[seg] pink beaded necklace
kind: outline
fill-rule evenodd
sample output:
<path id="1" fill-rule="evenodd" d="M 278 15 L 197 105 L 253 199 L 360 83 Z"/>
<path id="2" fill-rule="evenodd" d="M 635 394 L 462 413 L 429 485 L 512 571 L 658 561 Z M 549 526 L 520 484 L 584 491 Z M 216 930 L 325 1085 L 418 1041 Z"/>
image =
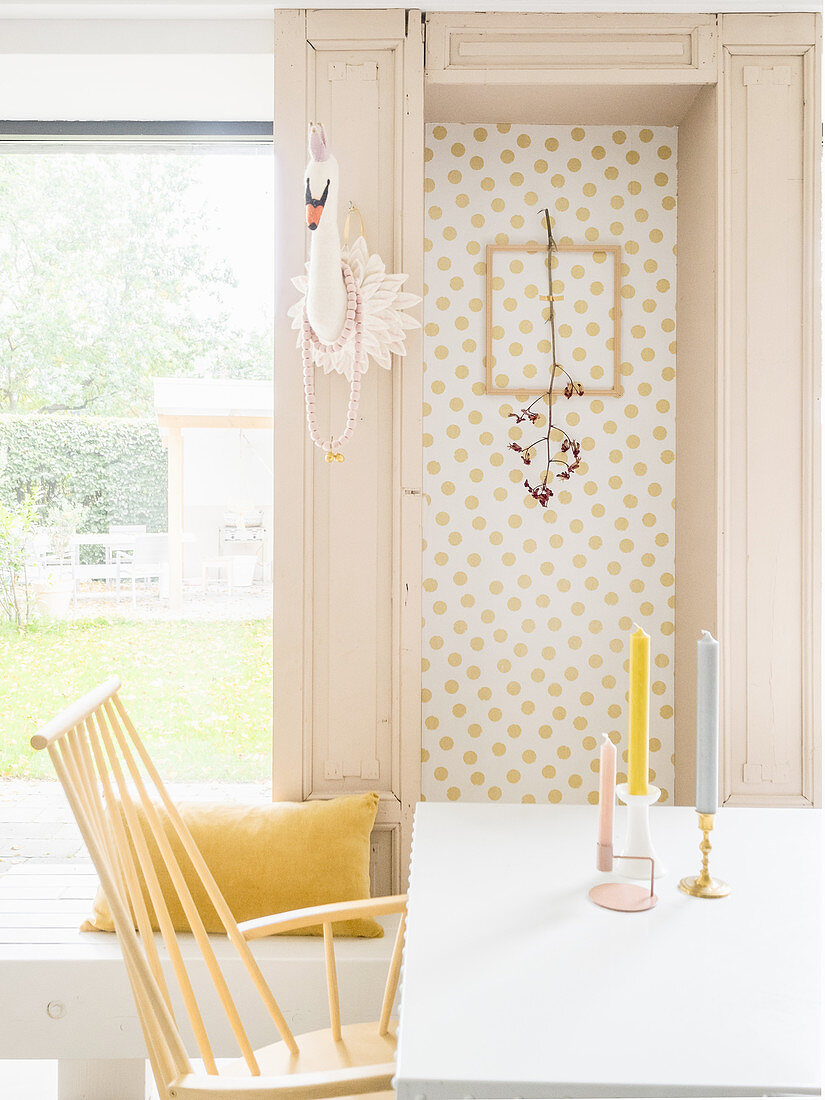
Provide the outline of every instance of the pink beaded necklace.
<path id="1" fill-rule="evenodd" d="M 346 319 L 342 332 L 334 343 L 328 344 L 321 341 L 310 325 L 305 304 L 302 321 L 302 364 L 307 426 L 313 443 L 325 452 L 325 459 L 328 463 L 345 461 L 340 449 L 351 436 L 354 430 L 360 397 L 362 358 L 361 347 L 363 327 L 361 299 L 350 267 L 342 261 L 342 271 L 347 294 L 347 306 Z M 334 352 L 344 347 L 350 339 L 354 339 L 355 345 L 354 365 L 350 382 L 350 392 L 345 430 L 336 438 L 321 439 L 315 408 L 315 351 Z"/>

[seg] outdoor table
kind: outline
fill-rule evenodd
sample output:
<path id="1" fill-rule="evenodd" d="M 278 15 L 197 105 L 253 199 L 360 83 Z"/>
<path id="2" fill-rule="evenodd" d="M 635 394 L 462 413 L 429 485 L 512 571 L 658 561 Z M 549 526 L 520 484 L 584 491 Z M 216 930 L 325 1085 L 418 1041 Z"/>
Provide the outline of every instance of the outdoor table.
<path id="1" fill-rule="evenodd" d="M 72 536 L 71 544 L 75 576 L 79 575 L 79 570 L 92 570 L 87 575 L 100 577 L 108 581 L 115 578 L 115 567 L 111 561 L 111 550 L 115 547 L 126 550 L 133 550 L 137 540 L 142 536 L 104 532 L 82 532 Z M 102 546 L 106 551 L 106 562 L 101 564 L 81 567 L 79 560 L 79 551 L 81 546 Z M 182 537 L 182 543 L 193 544 L 197 540 L 193 533 L 185 532 Z M 165 586 L 168 590 L 168 566 Z M 168 532 L 157 532 L 163 534 L 168 536 Z"/>
<path id="2" fill-rule="evenodd" d="M 102 546 L 105 550 L 105 564 L 86 567 L 94 571 L 91 575 L 103 577 L 107 582 L 115 576 L 111 558 L 111 552 L 114 547 L 133 550 L 137 536 L 132 536 L 107 532 L 76 533 L 72 538 L 71 544 L 73 559 L 73 567 L 76 572 L 80 568 L 79 552 L 81 546 Z"/>

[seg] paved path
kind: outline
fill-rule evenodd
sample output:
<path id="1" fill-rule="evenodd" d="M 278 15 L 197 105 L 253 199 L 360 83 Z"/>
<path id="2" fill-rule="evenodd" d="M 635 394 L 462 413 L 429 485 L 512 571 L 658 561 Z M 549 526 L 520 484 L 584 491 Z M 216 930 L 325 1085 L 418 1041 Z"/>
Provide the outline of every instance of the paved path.
<path id="1" fill-rule="evenodd" d="M 37 780 L 0 780 L 0 875 L 14 864 L 30 861 L 40 863 L 88 862 L 88 856 L 61 788 L 57 781 Z M 191 784 L 178 783 L 167 785 L 171 795 L 176 801 L 214 801 L 267 802 L 272 797 L 269 784 L 231 784 L 215 782 Z"/>
<path id="2" fill-rule="evenodd" d="M 244 589 L 235 588 L 232 593 L 196 590 L 185 592 L 182 610 L 170 610 L 168 599 L 156 597 L 152 591 L 142 590 L 134 607 L 128 592 L 118 602 L 113 591 L 107 591 L 103 584 L 81 587 L 76 606 L 71 604 L 65 617 L 72 620 L 95 618 L 144 621 L 167 620 L 186 620 L 209 621 L 270 619 L 273 612 L 273 590 L 271 585 L 254 585 Z"/>

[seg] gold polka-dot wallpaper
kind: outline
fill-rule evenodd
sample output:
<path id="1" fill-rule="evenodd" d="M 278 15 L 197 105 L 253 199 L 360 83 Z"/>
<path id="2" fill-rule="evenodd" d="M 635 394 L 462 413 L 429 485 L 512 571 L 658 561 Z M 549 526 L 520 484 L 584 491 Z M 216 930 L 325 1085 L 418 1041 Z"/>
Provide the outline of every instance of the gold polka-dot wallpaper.
<path id="1" fill-rule="evenodd" d="M 619 781 L 626 779 L 628 632 L 635 621 L 651 635 L 650 775 L 673 801 L 673 609 L 674 601 L 676 128 L 662 127 L 476 125 L 449 123 L 426 127 L 425 264 L 423 795 L 430 800 L 597 802 L 600 733 L 607 732 L 620 747 Z M 527 469 L 507 444 L 531 440 L 509 414 L 524 404 L 518 397 L 485 393 L 485 247 L 544 240 L 541 211 L 549 207 L 558 243 L 622 246 L 621 395 L 559 398 L 556 417 L 582 444 L 582 465 L 568 482 L 554 481 L 554 497 L 544 510 L 521 487 Z M 575 313 L 594 342 L 563 364 L 589 389 L 612 384 L 611 297 L 583 263 L 581 276 L 570 268 L 556 307 L 558 324 Z M 540 303 L 532 292 L 521 301 L 522 320 L 541 326 Z M 507 262 L 495 266 L 507 281 Z"/>

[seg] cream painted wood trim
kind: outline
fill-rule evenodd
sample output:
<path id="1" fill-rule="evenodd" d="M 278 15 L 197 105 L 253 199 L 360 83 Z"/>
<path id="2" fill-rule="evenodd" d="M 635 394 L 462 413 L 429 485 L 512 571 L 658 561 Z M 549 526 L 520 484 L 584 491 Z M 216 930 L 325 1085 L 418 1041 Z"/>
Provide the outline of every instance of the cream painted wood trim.
<path id="1" fill-rule="evenodd" d="M 333 472 L 342 491 L 353 499 L 352 476 L 371 467 L 380 493 L 381 548 L 363 544 L 359 567 L 386 579 L 387 605 L 378 597 L 379 614 L 390 625 L 373 658 L 371 641 L 357 649 L 367 694 L 375 691 L 380 722 L 366 770 L 362 751 L 374 733 L 365 730 L 364 745 L 352 746 L 354 759 L 328 759 L 327 742 L 334 698 L 326 689 L 346 641 L 328 623 L 330 598 L 346 594 L 351 577 L 330 539 L 336 502 L 327 469 L 321 484 L 314 451 L 306 445 L 300 371 L 294 338 L 284 314 L 295 297 L 288 278 L 302 269 L 306 255 L 303 222 L 285 216 L 286 241 L 279 234 L 275 417 L 276 470 L 284 470 L 291 485 L 276 500 L 275 569 L 275 677 L 273 761 L 273 797 L 299 800 L 363 789 L 364 780 L 381 793 L 376 828 L 391 834 L 392 886 L 396 893 L 405 882 L 414 806 L 420 795 L 421 436 L 422 370 L 420 332 L 408 335 L 406 357 L 397 360 L 390 376 L 375 368 L 366 381 L 373 405 L 344 467 Z M 373 88 L 378 96 L 381 143 L 390 135 L 391 157 L 382 143 L 378 161 L 370 132 L 360 136 L 357 118 L 347 119 L 347 156 L 361 155 L 380 181 L 374 210 L 364 209 L 368 239 L 392 269 L 408 272 L 410 290 L 420 289 L 423 276 L 423 35 L 420 13 L 394 10 L 376 13 L 344 11 L 276 11 L 276 157 L 285 199 L 304 168 L 306 122 L 333 105 L 328 66 L 334 61 L 370 62 L 378 82 L 364 92 L 370 105 Z M 370 452 L 365 445 L 371 432 L 378 437 Z M 363 626 L 353 605 L 354 625 Z M 386 581 L 376 580 L 380 594 Z"/>
<path id="2" fill-rule="evenodd" d="M 308 539 L 305 501 L 309 443 L 304 425 L 302 380 L 295 340 L 287 313 L 295 298 L 291 277 L 302 270 L 306 255 L 304 223 L 299 217 L 281 217 L 278 222 L 275 293 L 275 351 L 273 460 L 274 486 L 273 582 L 275 597 L 273 640 L 273 799 L 297 801 L 304 799 L 304 740 L 312 735 L 311 712 L 307 702 L 311 671 L 311 573 L 307 568 Z M 280 203 L 286 203 L 294 180 L 299 179 L 306 163 L 307 77 L 306 12 L 300 8 L 275 11 L 275 116 L 274 130 L 277 191 Z"/>
<path id="3" fill-rule="evenodd" d="M 757 46 L 775 46 L 779 48 L 816 46 L 820 41 L 819 16 L 809 13 L 780 10 L 783 5 L 777 2 L 777 12 L 770 14 L 740 13 L 720 15 L 720 35 L 729 53 L 737 46 L 746 46 L 750 49 Z"/>
<path id="4" fill-rule="evenodd" d="M 738 54 L 755 52 L 764 58 L 804 57 L 807 107 L 803 177 L 810 232 L 805 232 L 805 361 L 803 385 L 811 401 L 810 417 L 805 423 L 802 443 L 811 477 L 805 488 L 806 561 L 803 603 L 808 610 L 806 623 L 805 724 L 801 751 L 805 758 L 805 792 L 798 795 L 771 794 L 770 800 L 777 804 L 818 804 L 818 736 L 820 707 L 817 670 L 819 666 L 819 430 L 815 404 L 819 399 L 819 352 L 817 327 L 813 319 L 818 316 L 817 228 L 813 216 L 819 191 L 817 137 L 819 121 L 818 84 L 818 20 L 815 16 L 790 14 L 775 16 L 727 16 L 720 18 L 725 54 L 712 61 L 706 55 L 700 75 L 694 71 L 687 82 L 713 84 L 717 81 L 717 60 L 721 77 L 720 94 L 724 97 L 725 66 Z M 392 789 L 400 794 L 396 811 L 388 799 L 378 818 L 396 841 L 393 813 L 407 820 L 419 788 L 419 762 L 412 749 L 419 737 L 420 627 L 416 609 L 420 600 L 420 439 L 415 439 L 421 425 L 412 428 L 413 404 L 420 422 L 421 379 L 408 358 L 395 380 L 393 433 L 402 441 L 394 459 L 393 477 L 400 503 L 394 520 L 393 587 L 401 605 L 394 623 L 393 720 L 402 732 L 402 744 L 392 758 Z M 312 656 L 306 648 L 312 633 L 311 582 L 304 573 L 306 529 L 287 521 L 288 510 L 283 513 L 291 544 L 278 546 L 285 595 L 276 620 L 276 796 L 300 798 L 309 795 L 303 779 L 312 763 L 312 716 L 310 705 L 295 698 L 312 682 Z M 506 33 L 506 27 L 535 25 L 537 21 L 552 19 L 556 26 L 569 29 L 594 23 L 583 16 L 559 17 L 493 15 L 451 16 L 438 14 L 427 17 L 428 49 L 427 83 L 468 93 L 484 83 L 536 91 L 542 84 L 567 82 L 598 85 L 594 92 L 607 95 L 611 86 L 649 82 L 671 86 L 686 82 L 685 75 L 673 70 L 562 69 L 530 70 L 526 78 L 523 70 L 466 69 L 450 78 L 438 64 L 438 48 L 446 60 L 445 48 L 433 36 L 446 27 L 487 27 L 492 35 Z M 410 181 L 403 205 L 402 224 L 395 229 L 403 239 L 403 265 L 415 284 L 414 264 L 422 259 L 416 250 L 416 234 L 421 238 L 421 205 L 413 183 L 420 178 L 420 142 L 413 136 L 421 130 L 420 61 L 409 37 L 401 68 L 405 85 L 403 153 L 396 150 L 395 163 Z M 742 256 L 731 252 L 728 216 L 731 211 L 730 143 L 726 141 L 730 120 L 723 97 L 719 100 L 720 120 L 717 134 L 719 197 L 717 212 L 721 229 L 717 256 L 719 287 L 718 300 L 719 332 L 716 351 L 720 364 L 730 363 L 729 332 L 732 314 L 729 280 Z M 730 633 L 729 649 L 735 649 L 735 639 L 742 624 L 723 603 L 730 583 L 742 564 L 723 554 L 735 491 L 727 475 L 729 455 L 720 453 L 719 498 L 716 516 L 720 554 L 718 565 L 719 634 Z M 301 132 L 307 115 L 307 53 L 295 47 L 276 73 L 276 95 L 280 90 L 277 128 L 284 134 L 296 125 Z M 286 382 L 276 382 L 276 418 L 285 431 L 276 431 L 276 455 L 280 454 L 282 468 L 290 469 L 293 486 L 276 485 L 276 496 L 294 502 L 304 491 L 307 463 L 302 424 L 282 422 Z M 359 15 L 358 34 L 364 35 L 373 16 L 362 13 L 310 13 L 331 43 L 341 48 L 369 48 L 381 41 L 381 48 L 393 48 L 393 28 L 383 21 L 372 38 L 348 38 L 346 17 Z M 718 409 L 713 435 L 723 449 L 727 444 L 726 410 L 730 409 L 729 379 L 723 366 L 717 383 Z M 687 697 L 694 668 L 691 638 L 677 649 L 677 696 Z M 689 590 L 680 584 L 679 631 L 693 618 L 707 620 L 716 601 L 705 593 L 689 613 L 684 612 Z M 693 738 L 692 713 L 677 702 L 677 754 Z M 286 264 L 283 259 L 291 245 L 279 242 L 279 274 L 292 274 L 303 260 L 303 242 Z M 647 19 L 674 30 L 673 16 L 629 17 L 610 16 L 614 23 L 630 29 Z M 706 515 L 705 501 L 676 517 L 681 531 Z M 306 40 L 305 13 L 278 12 L 275 27 L 301 23 L 302 42 Z M 729 697 L 724 704 L 727 741 L 734 735 L 742 714 L 734 714 Z M 690 801 L 692 776 L 682 773 L 679 801 Z M 725 750 L 724 783 L 728 782 L 734 752 L 729 743 Z M 716 23 L 715 17 L 696 17 L 707 35 Z M 690 430 L 690 420 L 679 410 L 682 439 Z M 303 237 L 302 226 L 290 225 L 287 239 Z M 279 685 L 292 695 L 278 702 Z M 291 383 L 299 405 L 297 372 Z M 400 385 L 404 410 L 399 413 L 397 397 Z M 296 494 L 293 479 L 296 468 L 301 487 Z M 408 832 L 404 836 L 398 845 L 406 854 Z M 729 795 L 728 801 L 735 804 L 741 796 Z M 298 143 L 303 160 L 303 132 Z M 702 339 L 697 337 L 696 346 L 699 358 Z M 708 265 L 703 258 L 696 271 Z M 692 107 L 685 121 L 689 129 Z M 291 343 L 282 345 L 292 354 Z M 710 405 L 707 416 L 715 416 Z"/>
<path id="5" fill-rule="evenodd" d="M 427 83 L 463 84 L 479 82 L 497 84 L 584 84 L 713 83 L 716 77 L 716 17 L 709 15 L 631 15 L 483 14 L 435 13 L 427 16 Z"/>
<path id="6" fill-rule="evenodd" d="M 404 9 L 364 10 L 327 10 L 319 8 L 306 10 L 307 41 L 311 43 L 317 40 L 327 46 L 344 42 L 350 45 L 360 39 L 369 49 L 385 42 L 393 50 L 405 39 L 406 25 Z"/>
<path id="7" fill-rule="evenodd" d="M 676 452 L 675 568 L 676 600 L 674 650 L 674 719 L 675 784 L 674 801 L 680 805 L 695 805 L 696 707 L 696 643 L 703 628 L 717 635 L 717 433 L 716 414 L 717 382 L 717 288 L 716 277 L 718 182 L 717 156 L 718 104 L 716 87 L 703 87 L 679 128 L 677 230 L 678 266 L 677 289 Z"/>
<path id="8" fill-rule="evenodd" d="M 399 739 L 393 764 L 393 784 L 400 797 L 400 828 L 394 831 L 395 863 L 399 871 L 394 890 L 405 889 L 408 881 L 414 810 L 421 796 L 421 761 L 422 711 L 421 692 L 422 625 L 423 391 L 423 328 L 407 333 L 407 354 L 395 371 L 395 404 L 398 414 L 395 484 L 397 525 L 394 536 L 396 544 L 394 586 L 398 601 L 396 618 L 398 633 L 396 697 L 398 708 L 395 718 Z M 397 152 L 401 179 L 399 252 L 403 270 L 409 274 L 409 287 L 424 289 L 424 98 L 425 28 L 421 11 L 411 8 L 407 13 L 407 34 L 404 53 L 403 147 Z M 423 304 L 415 312 L 423 326 Z"/>
<path id="9" fill-rule="evenodd" d="M 819 805 L 821 683 L 821 451 L 819 333 L 819 47 L 809 44 L 817 17 L 739 17 L 723 20 L 720 86 L 719 329 L 719 631 L 722 644 L 723 800 L 730 805 Z M 776 454 L 777 441 L 753 441 L 754 425 L 775 414 L 784 437 L 780 445 L 789 460 L 782 477 L 768 464 Z M 764 384 L 764 347 L 774 350 L 770 360 L 782 363 L 783 386 Z M 750 224 L 749 211 L 771 223 L 779 269 L 771 271 L 762 261 L 772 252 L 763 224 Z M 766 192 L 778 180 L 786 190 L 798 185 L 798 199 Z M 772 141 L 750 166 L 748 146 Z M 772 582 L 766 568 L 766 554 L 777 554 Z M 776 169 L 790 157 L 793 161 L 787 178 Z M 772 612 L 769 629 L 762 609 L 768 604 Z M 779 114 L 787 103 L 787 121 Z"/>
<path id="10" fill-rule="evenodd" d="M 814 43 L 807 57 L 804 97 L 809 113 L 803 148 L 803 201 L 807 216 L 807 232 L 804 237 L 803 280 L 805 295 L 803 302 L 803 385 L 810 401 L 809 417 L 806 421 L 803 448 L 810 457 L 810 480 L 805 487 L 806 567 L 803 583 L 803 605 L 809 611 L 805 629 L 811 645 L 809 673 L 804 704 L 809 721 L 803 732 L 803 755 L 807 759 L 806 794 L 818 809 L 822 806 L 823 759 L 822 755 L 823 665 L 823 500 L 822 375 L 822 172 L 823 130 L 822 90 L 822 18 L 820 14 L 814 20 Z"/>

